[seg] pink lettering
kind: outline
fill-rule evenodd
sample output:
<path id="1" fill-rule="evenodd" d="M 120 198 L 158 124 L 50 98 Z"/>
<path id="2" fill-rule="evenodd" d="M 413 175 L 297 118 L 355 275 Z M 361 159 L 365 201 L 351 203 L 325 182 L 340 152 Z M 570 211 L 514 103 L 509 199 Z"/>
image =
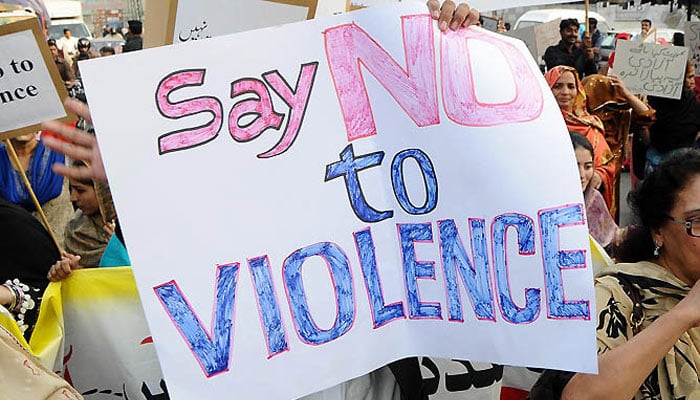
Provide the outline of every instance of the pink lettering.
<path id="1" fill-rule="evenodd" d="M 285 151 L 292 145 L 298 134 L 305 114 L 307 109 L 311 91 L 318 65 L 318 61 L 306 64 L 302 64 L 296 86 L 297 87 L 293 90 L 277 70 L 263 74 L 265 80 L 276 93 L 290 108 L 285 129 L 284 134 L 278 143 L 270 150 L 257 156 L 261 158 L 266 158 L 278 155 Z"/>
<path id="2" fill-rule="evenodd" d="M 259 98 L 255 99 L 247 99 L 234 104 L 229 114 L 229 128 L 231 135 L 236 141 L 243 142 L 249 141 L 255 139 L 266 130 L 270 128 L 279 129 L 284 115 L 276 113 L 273 107 L 269 91 L 263 82 L 259 80 L 250 78 L 235 81 L 231 85 L 231 98 L 248 93 L 253 93 Z M 254 116 L 253 121 L 243 125 L 239 125 L 240 119 L 247 116 Z"/>
<path id="3" fill-rule="evenodd" d="M 534 120 L 540 116 L 543 106 L 543 96 L 535 75 L 523 57 L 515 56 L 520 53 L 512 44 L 502 41 L 491 35 L 476 29 L 462 29 L 442 35 L 441 48 L 442 93 L 445 110 L 449 119 L 458 124 L 469 126 L 490 126 Z M 509 102 L 497 104 L 481 103 L 476 97 L 470 57 L 468 46 L 469 40 L 478 40 L 494 45 L 503 53 L 512 73 L 511 78 L 515 85 L 515 98 Z"/>
<path id="4" fill-rule="evenodd" d="M 324 30 L 326 55 L 346 126 L 348 141 L 375 135 L 377 132 L 372 110 L 360 66 L 363 65 L 391 95 L 417 126 L 427 126 L 439 123 L 433 30 L 433 22 L 428 15 L 402 16 L 403 39 L 406 64 L 406 71 L 375 41 L 363 30 L 355 24 L 346 24 Z"/>
<path id="5" fill-rule="evenodd" d="M 206 70 L 202 69 L 176 71 L 163 78 L 159 84 L 156 93 L 156 105 L 160 113 L 168 119 L 177 119 L 202 113 L 209 113 L 213 116 L 210 121 L 200 126 L 173 131 L 160 136 L 158 140 L 160 154 L 187 149 L 204 144 L 214 139 L 218 134 L 221 128 L 223 120 L 223 106 L 217 98 L 208 96 L 203 96 L 177 102 L 171 102 L 169 97 L 172 92 L 185 87 L 201 86 L 204 81 Z"/>

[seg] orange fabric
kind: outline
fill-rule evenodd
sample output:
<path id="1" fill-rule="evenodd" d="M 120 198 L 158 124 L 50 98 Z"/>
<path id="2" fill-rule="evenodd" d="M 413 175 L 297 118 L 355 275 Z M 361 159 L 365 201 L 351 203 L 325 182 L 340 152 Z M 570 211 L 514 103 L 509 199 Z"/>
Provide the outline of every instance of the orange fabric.
<path id="1" fill-rule="evenodd" d="M 586 106 L 586 95 L 580 80 L 574 68 L 566 66 L 558 66 L 551 69 L 544 76 L 551 89 L 564 72 L 573 72 L 577 86 L 577 94 L 574 100 L 573 111 L 561 110 L 566 124 L 569 131 L 574 131 L 582 134 L 590 141 L 594 149 L 594 161 L 595 171 L 602 179 L 601 192 L 609 209 L 614 208 L 614 188 L 619 168 L 615 159 L 605 138 L 605 130 L 602 121 L 597 117 L 588 113 Z"/>

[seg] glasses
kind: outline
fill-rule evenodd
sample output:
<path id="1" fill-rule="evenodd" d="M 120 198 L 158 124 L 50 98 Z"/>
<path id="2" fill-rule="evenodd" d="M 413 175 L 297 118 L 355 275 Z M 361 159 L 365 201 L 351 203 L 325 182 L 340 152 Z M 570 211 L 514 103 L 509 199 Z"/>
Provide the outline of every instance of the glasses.
<path id="1" fill-rule="evenodd" d="M 696 217 L 688 220 L 680 220 L 670 216 L 666 215 L 665 217 L 674 222 L 685 227 L 688 235 L 695 237 L 700 237 L 700 217 Z"/>

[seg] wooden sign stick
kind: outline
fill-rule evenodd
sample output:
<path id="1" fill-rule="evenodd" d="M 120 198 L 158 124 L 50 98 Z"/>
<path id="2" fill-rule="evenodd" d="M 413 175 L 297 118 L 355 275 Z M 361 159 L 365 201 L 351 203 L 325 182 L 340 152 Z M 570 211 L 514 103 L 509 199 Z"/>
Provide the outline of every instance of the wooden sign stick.
<path id="1" fill-rule="evenodd" d="M 48 220 L 32 188 L 29 180 L 10 140 L 11 139 L 5 139 L 5 144 L 11 159 L 17 167 L 28 190 L 28 192 L 40 216 L 40 218 L 58 249 L 61 255 L 65 254 L 64 250 L 59 243 L 56 236 L 48 222 Z"/>

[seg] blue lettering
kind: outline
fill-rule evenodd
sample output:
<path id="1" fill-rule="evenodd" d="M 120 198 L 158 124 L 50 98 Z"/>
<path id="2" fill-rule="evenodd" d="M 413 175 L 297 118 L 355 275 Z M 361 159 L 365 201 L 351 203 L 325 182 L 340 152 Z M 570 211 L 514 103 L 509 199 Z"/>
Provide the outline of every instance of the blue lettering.
<path id="1" fill-rule="evenodd" d="M 478 319 L 495 320 L 493 301 L 489 270 L 489 264 L 485 233 L 485 221 L 481 219 L 472 219 L 470 223 L 472 254 L 474 261 L 473 266 L 466 253 L 454 220 L 444 220 L 438 222 L 440 237 L 440 247 L 447 291 L 447 301 L 450 321 L 464 321 L 461 302 L 458 277 L 466 288 Z"/>
<path id="2" fill-rule="evenodd" d="M 414 215 L 419 215 L 426 214 L 434 210 L 437 205 L 438 197 L 437 180 L 433 165 L 428 156 L 420 150 L 416 149 L 408 149 L 402 151 L 396 155 L 392 163 L 391 170 L 392 183 L 396 197 L 401 207 L 408 213 Z M 422 206 L 418 207 L 413 206 L 408 197 L 403 174 L 403 163 L 407 158 L 411 158 L 415 159 L 419 166 L 422 174 L 426 191 L 425 202 Z"/>
<path id="3" fill-rule="evenodd" d="M 355 302 L 349 260 L 340 247 L 333 243 L 325 242 L 311 245 L 293 252 L 284 262 L 283 270 L 290 306 L 297 331 L 301 339 L 308 344 L 321 344 L 329 342 L 345 334 L 352 326 L 355 316 Z M 335 302 L 337 309 L 337 315 L 333 326 L 327 330 L 323 330 L 316 325 L 310 313 L 303 285 L 301 270 L 304 263 L 307 259 L 315 256 L 320 256 L 326 261 L 335 289 Z"/>
<path id="4" fill-rule="evenodd" d="M 207 377 L 229 370 L 231 346 L 231 336 L 233 325 L 233 315 L 235 300 L 235 293 L 238 275 L 239 265 L 235 264 L 218 266 L 216 284 L 216 290 L 213 327 L 211 339 L 177 285 L 174 281 L 155 287 L 154 290 L 175 325 L 186 341 Z"/>
<path id="5" fill-rule="evenodd" d="M 340 154 L 341 160 L 332 164 L 327 165 L 325 180 L 326 182 L 340 176 L 344 177 L 346 188 L 352 209 L 361 220 L 369 223 L 378 222 L 393 216 L 393 211 L 379 211 L 373 208 L 368 204 L 361 187 L 357 171 L 376 166 L 381 164 L 384 156 L 384 152 L 377 152 L 357 157 L 355 157 L 352 145 L 348 145 Z"/>
<path id="6" fill-rule="evenodd" d="M 548 310 L 548 316 L 552 318 L 569 319 L 586 319 L 590 318 L 589 302 L 580 300 L 576 301 L 565 301 L 561 270 L 585 267 L 585 254 L 583 250 L 567 251 L 560 251 L 558 230 L 562 226 L 583 224 L 584 220 L 582 205 L 578 204 L 540 211 L 539 218 L 542 240 L 545 275 L 546 291 Z"/>
<path id="7" fill-rule="evenodd" d="M 361 231 L 355 232 L 354 236 L 363 273 L 366 288 L 369 295 L 374 327 L 376 329 L 396 319 L 405 318 L 402 302 L 396 302 L 386 306 L 380 280 L 378 274 L 375 248 L 370 228 Z"/>
<path id="8" fill-rule="evenodd" d="M 494 261 L 496 280 L 503 317 L 508 321 L 515 324 L 529 323 L 536 319 L 540 311 L 540 289 L 529 288 L 525 289 L 525 307 L 521 308 L 514 303 L 510 289 L 508 277 L 508 270 L 506 250 L 506 230 L 512 226 L 516 228 L 518 239 L 518 250 L 520 255 L 533 254 L 535 245 L 533 222 L 529 217 L 518 214 L 504 214 L 495 219 L 493 225 L 493 241 Z"/>
<path id="9" fill-rule="evenodd" d="M 248 262 L 254 284 L 257 294 L 257 301 L 268 349 L 268 359 L 284 351 L 289 349 L 285 332 L 277 299 L 274 291 L 269 262 L 267 256 L 250 259 Z"/>
<path id="10" fill-rule="evenodd" d="M 430 223 L 423 224 L 404 224 L 398 225 L 401 244 L 402 257 L 409 307 L 409 316 L 411 319 L 424 318 L 429 318 L 442 319 L 440 304 L 421 303 L 417 283 L 417 279 L 424 278 L 435 279 L 434 261 L 416 261 L 414 241 L 432 241 L 432 228 Z"/>

